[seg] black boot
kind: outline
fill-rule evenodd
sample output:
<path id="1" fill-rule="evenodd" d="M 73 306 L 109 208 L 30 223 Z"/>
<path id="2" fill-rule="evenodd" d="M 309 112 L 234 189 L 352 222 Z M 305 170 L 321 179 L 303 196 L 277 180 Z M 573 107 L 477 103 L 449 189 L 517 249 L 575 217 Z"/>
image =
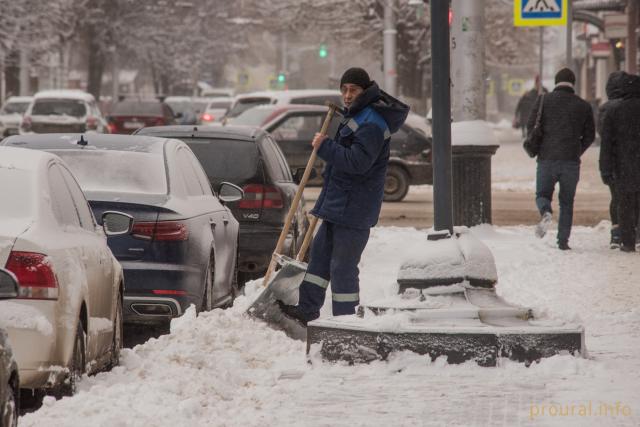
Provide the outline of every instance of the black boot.
<path id="1" fill-rule="evenodd" d="M 569 246 L 567 241 L 559 241 L 558 244 L 558 248 L 561 250 L 571 250 L 571 247 Z"/>
<path id="2" fill-rule="evenodd" d="M 305 313 L 300 310 L 299 306 L 292 305 L 288 305 L 278 299 L 277 302 L 282 312 L 288 317 L 297 321 L 306 327 L 307 322 L 317 319 L 319 316 L 319 312 L 311 313 L 312 314 Z"/>
<path id="3" fill-rule="evenodd" d="M 620 230 L 618 226 L 619 225 L 613 225 L 611 229 L 611 236 L 610 247 L 611 249 L 615 249 L 620 248 L 621 243 Z"/>

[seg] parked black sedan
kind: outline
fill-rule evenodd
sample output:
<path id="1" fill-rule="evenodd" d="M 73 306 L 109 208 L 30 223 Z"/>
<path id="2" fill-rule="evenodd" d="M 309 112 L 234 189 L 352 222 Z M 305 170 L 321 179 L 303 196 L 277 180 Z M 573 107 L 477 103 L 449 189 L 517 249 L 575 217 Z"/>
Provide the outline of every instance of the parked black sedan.
<path id="1" fill-rule="evenodd" d="M 172 126 L 168 127 L 152 127 L 140 129 L 137 134 L 179 139 L 187 143 L 202 164 L 212 185 L 216 188 L 223 181 L 233 182 L 244 190 L 244 198 L 238 202 L 228 204 L 240 224 L 239 265 L 242 280 L 259 277 L 265 273 L 274 250 L 286 216 L 297 189 L 291 170 L 283 154 L 271 136 L 259 128 L 240 126 Z M 308 225 L 303 198 L 300 204 L 290 234 L 286 240 L 284 252 L 293 255 L 301 245 Z"/>
<path id="2" fill-rule="evenodd" d="M 5 427 L 16 427 L 19 413 L 19 378 L 17 365 L 13 357 L 6 332 L 0 328 L 0 426 Z M 0 300 L 14 298 L 18 296 L 18 284 L 14 275 L 5 269 L 0 268 Z"/>
<path id="3" fill-rule="evenodd" d="M 293 169 L 304 167 L 312 151 L 310 143 L 314 135 L 320 129 L 327 111 L 327 107 L 308 105 L 266 105 L 251 108 L 234 119 L 234 125 L 242 125 L 259 126 L 271 133 L 279 145 Z M 432 184 L 431 137 L 421 128 L 417 126 L 416 117 L 412 117 L 391 138 L 391 150 L 384 192 L 384 201 L 402 201 L 406 195 L 410 185 Z M 335 135 L 341 118 L 337 116 L 332 122 L 328 133 L 329 137 Z M 315 166 L 319 172 L 324 166 L 323 161 L 317 158 Z M 312 184 L 322 183 L 319 176 Z"/>
<path id="4" fill-rule="evenodd" d="M 237 290 L 236 269 L 238 233 L 239 226 L 226 204 L 240 200 L 243 190 L 230 183 L 220 183 L 218 190 L 223 196 L 213 194 L 209 181 L 200 164 L 189 147 L 179 140 L 125 135 L 40 134 L 15 136 L 3 140 L 4 145 L 51 151 L 63 159 L 78 179 L 96 218 L 101 218 L 105 211 L 119 211 L 133 216 L 135 222 L 131 234 L 108 237 L 108 245 L 123 267 L 126 285 L 124 301 L 124 321 L 131 323 L 159 323 L 180 315 L 193 303 L 200 311 L 231 304 Z"/>

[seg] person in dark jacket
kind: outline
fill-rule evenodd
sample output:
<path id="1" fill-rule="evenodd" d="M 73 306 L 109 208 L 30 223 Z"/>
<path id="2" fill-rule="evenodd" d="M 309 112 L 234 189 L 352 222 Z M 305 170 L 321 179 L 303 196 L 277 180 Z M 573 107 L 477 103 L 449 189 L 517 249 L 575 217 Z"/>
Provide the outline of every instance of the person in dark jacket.
<path id="1" fill-rule="evenodd" d="M 535 86 L 531 89 L 523 94 L 519 100 L 516 107 L 514 120 L 513 121 L 513 128 L 522 128 L 522 136 L 526 137 L 527 122 L 539 94 L 540 86 L 541 84 L 539 75 L 536 75 L 535 80 Z M 543 87 L 543 93 L 548 93 L 547 89 Z"/>
<path id="2" fill-rule="evenodd" d="M 323 306 L 327 287 L 331 281 L 333 315 L 354 314 L 359 301 L 359 275 L 358 264 L 369 237 L 370 228 L 377 223 L 383 199 L 385 177 L 390 153 L 390 136 L 399 129 L 408 115 L 409 107 L 380 90 L 376 83 L 371 81 L 366 71 L 360 68 L 349 68 L 341 78 L 340 88 L 346 109 L 343 120 L 334 139 L 318 133 L 312 143 L 319 156 L 327 164 L 323 173 L 324 183 L 312 213 L 323 221 L 312 243 L 308 267 L 299 291 L 299 302 L 297 306 L 287 305 L 279 301 L 280 307 L 285 314 L 305 324 L 309 321 L 319 317 L 319 310 Z"/>
<path id="3" fill-rule="evenodd" d="M 628 74 L 623 71 L 614 71 L 609 77 L 606 86 L 606 92 L 608 101 L 601 105 L 598 112 L 598 132 L 602 139 L 602 127 L 605 116 L 613 107 L 621 102 L 624 94 L 623 88 L 625 79 L 628 81 Z M 610 247 L 613 249 L 620 247 L 620 232 L 618 224 L 618 215 L 617 210 L 618 202 L 616 194 L 615 185 L 614 181 L 608 178 L 603 177 L 603 182 L 606 180 L 605 184 L 609 187 L 611 196 L 610 209 L 610 216 L 612 225 L 611 232 Z M 602 163 L 602 159 L 599 161 Z"/>
<path id="4" fill-rule="evenodd" d="M 621 250 L 627 252 L 635 251 L 636 235 L 640 210 L 640 119 L 640 77 L 636 75 L 625 75 L 623 83 L 623 100 L 617 103 L 611 107 L 604 118 L 601 133 L 600 173 L 605 184 L 614 185 L 618 202 L 617 211 L 621 237 Z"/>
<path id="5" fill-rule="evenodd" d="M 595 128 L 592 108 L 588 103 L 576 95 L 573 87 L 575 83 L 575 75 L 569 68 L 562 68 L 555 76 L 555 89 L 543 97 L 543 107 L 541 123 L 543 138 L 537 157 L 536 194 L 536 203 L 542 219 L 536 228 L 536 235 L 543 238 L 552 219 L 551 203 L 555 185 L 559 183 L 559 199 L 560 211 L 557 238 L 558 247 L 562 250 L 570 249 L 568 243 L 572 225 L 574 200 L 580 172 L 580 157 L 593 142 L 595 135 Z M 533 131 L 541 98 L 538 98 L 530 115 L 527 126 L 529 132 Z"/>

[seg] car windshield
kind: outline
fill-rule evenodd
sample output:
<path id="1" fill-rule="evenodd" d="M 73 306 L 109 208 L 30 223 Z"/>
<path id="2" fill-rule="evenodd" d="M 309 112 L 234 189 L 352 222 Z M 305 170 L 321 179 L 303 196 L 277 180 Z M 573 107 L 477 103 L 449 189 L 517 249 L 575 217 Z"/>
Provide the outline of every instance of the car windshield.
<path id="1" fill-rule="evenodd" d="M 76 177 L 83 191 L 163 194 L 167 194 L 167 187 L 164 158 L 162 154 L 125 151 L 88 150 L 50 150 L 65 161 Z"/>
<path id="2" fill-rule="evenodd" d="M 253 108 L 250 108 L 234 118 L 233 123 L 235 125 L 257 126 L 261 126 L 269 116 L 273 114 L 274 110 L 273 108 L 266 108 L 257 107 Z"/>
<path id="3" fill-rule="evenodd" d="M 214 101 L 210 103 L 209 104 L 207 108 L 210 109 L 228 109 L 231 103 L 230 99 L 229 101 Z"/>
<path id="4" fill-rule="evenodd" d="M 35 101 L 31 114 L 34 115 L 65 115 L 75 117 L 83 117 L 86 113 L 86 108 L 83 101 L 72 99 L 39 99 Z"/>
<path id="5" fill-rule="evenodd" d="M 259 159 L 259 154 L 255 142 L 236 140 L 219 139 L 189 138 L 183 138 L 182 140 L 187 143 L 202 165 L 210 180 L 215 184 L 225 181 L 239 184 L 255 175 L 258 167 Z"/>
<path id="6" fill-rule="evenodd" d="M 116 104 L 111 111 L 111 115 L 116 116 L 162 116 L 162 105 L 158 102 L 129 102 L 125 101 Z"/>
<path id="7" fill-rule="evenodd" d="M 32 204 L 32 198 L 31 196 L 33 184 L 31 174 L 27 171 L 15 168 L 11 165 L 3 166 L 0 162 L 0 198 L 3 202 L 0 211 L 0 217 L 2 220 L 9 219 L 19 219 L 31 216 Z"/>
<path id="8" fill-rule="evenodd" d="M 26 110 L 29 105 L 29 102 L 10 102 L 5 104 L 0 112 L 2 114 L 23 114 Z"/>
<path id="9" fill-rule="evenodd" d="M 174 112 L 184 114 L 192 111 L 193 110 L 193 106 L 191 102 L 167 102 L 167 103 Z"/>
<path id="10" fill-rule="evenodd" d="M 232 117 L 234 118 L 238 116 L 243 112 L 253 107 L 258 105 L 262 105 L 271 103 L 271 99 L 266 97 L 260 98 L 248 98 L 239 100 L 231 109 L 227 115 L 227 117 Z"/>

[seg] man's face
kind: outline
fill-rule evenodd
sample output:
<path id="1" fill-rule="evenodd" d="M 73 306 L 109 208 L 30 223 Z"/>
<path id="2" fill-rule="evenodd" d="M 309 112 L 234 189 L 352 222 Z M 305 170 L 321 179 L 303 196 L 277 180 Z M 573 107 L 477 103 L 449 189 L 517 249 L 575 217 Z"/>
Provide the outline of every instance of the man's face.
<path id="1" fill-rule="evenodd" d="M 352 105 L 355 100 L 364 90 L 363 88 L 355 84 L 350 83 L 346 83 L 341 86 L 341 92 L 343 100 L 344 105 L 348 108 Z"/>

